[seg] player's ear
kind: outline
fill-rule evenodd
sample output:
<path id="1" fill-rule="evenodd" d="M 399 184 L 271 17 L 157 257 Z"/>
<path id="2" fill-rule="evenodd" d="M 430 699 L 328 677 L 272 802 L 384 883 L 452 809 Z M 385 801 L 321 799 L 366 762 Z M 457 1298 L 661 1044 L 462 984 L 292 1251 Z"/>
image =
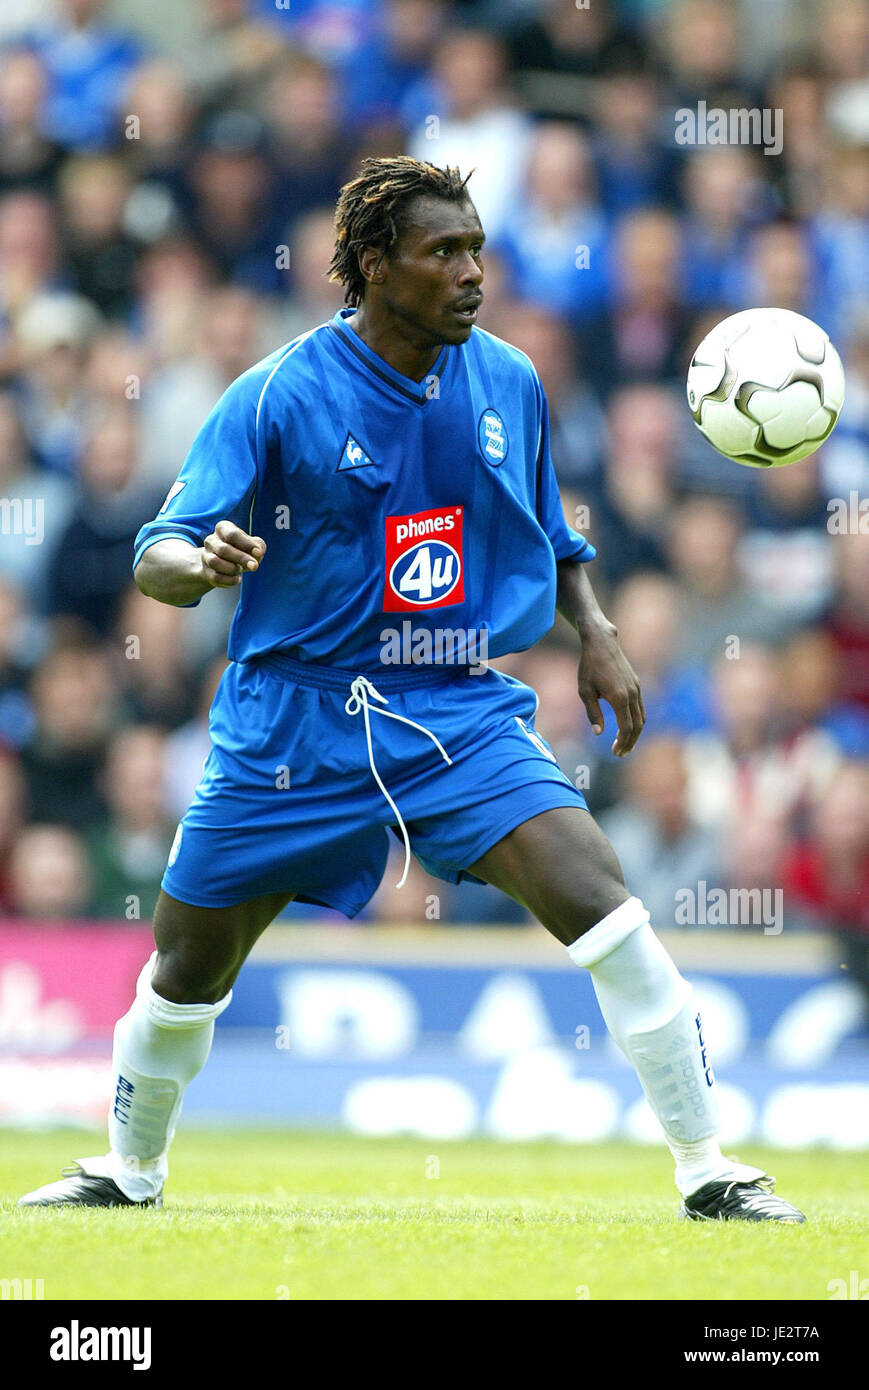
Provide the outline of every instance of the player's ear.
<path id="1" fill-rule="evenodd" d="M 384 257 L 382 248 L 374 246 L 363 246 L 359 252 L 359 266 L 362 274 L 367 282 L 373 284 L 381 284 L 385 276 Z"/>

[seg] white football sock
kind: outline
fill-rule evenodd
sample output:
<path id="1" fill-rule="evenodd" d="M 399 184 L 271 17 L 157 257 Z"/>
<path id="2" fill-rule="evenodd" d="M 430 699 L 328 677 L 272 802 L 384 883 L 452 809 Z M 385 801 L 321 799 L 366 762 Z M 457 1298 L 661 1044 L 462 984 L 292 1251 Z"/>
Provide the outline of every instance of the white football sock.
<path id="1" fill-rule="evenodd" d="M 658 1119 L 676 1163 L 676 1186 L 684 1197 L 713 1179 L 732 1175 L 737 1169 L 721 1155 L 717 1138 L 719 1118 L 717 1094 L 702 1037 L 700 1016 L 690 984 L 683 979 L 649 924 L 649 914 L 639 899 L 632 896 L 566 949 L 574 963 L 589 969 L 603 1017 L 613 1038 L 635 1068 L 649 1104 Z"/>
<path id="2" fill-rule="evenodd" d="M 132 1201 L 159 1195 L 168 1174 L 168 1150 L 180 1111 L 185 1088 L 206 1062 L 211 1046 L 215 1020 L 231 1002 L 232 992 L 214 1004 L 176 1004 L 157 995 L 150 983 L 156 951 L 141 972 L 132 1009 L 115 1025 L 113 1054 L 114 1088 L 108 1123 L 111 1150 L 97 1170 L 93 1160 L 82 1160 L 88 1172 L 105 1172 Z"/>

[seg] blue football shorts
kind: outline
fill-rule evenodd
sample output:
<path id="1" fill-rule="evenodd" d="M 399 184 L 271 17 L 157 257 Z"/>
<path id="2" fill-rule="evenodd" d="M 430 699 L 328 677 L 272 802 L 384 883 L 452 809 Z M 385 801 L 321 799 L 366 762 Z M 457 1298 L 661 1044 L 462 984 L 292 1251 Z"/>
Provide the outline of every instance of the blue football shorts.
<path id="1" fill-rule="evenodd" d="M 481 673 L 465 665 L 384 669 L 366 676 L 274 655 L 253 662 L 231 663 L 223 675 L 210 712 L 211 749 L 192 802 L 177 831 L 161 887 L 176 900 L 205 907 L 224 907 L 276 892 L 335 909 L 353 919 L 371 898 L 385 873 L 391 828 L 410 853 L 433 875 L 449 882 L 483 882 L 466 869 L 519 824 L 549 809 L 567 806 L 587 809 L 584 797 L 559 767 L 551 748 L 533 727 L 539 701 L 531 686 L 489 667 Z"/>

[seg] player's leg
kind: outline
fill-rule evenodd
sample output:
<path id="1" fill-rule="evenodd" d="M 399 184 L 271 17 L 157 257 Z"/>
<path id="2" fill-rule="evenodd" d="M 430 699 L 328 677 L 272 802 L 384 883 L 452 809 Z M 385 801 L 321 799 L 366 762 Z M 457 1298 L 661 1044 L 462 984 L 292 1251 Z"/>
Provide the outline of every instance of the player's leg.
<path id="1" fill-rule="evenodd" d="M 719 1123 L 717 1094 L 691 986 L 685 981 L 649 924 L 649 915 L 641 901 L 627 891 L 614 850 L 589 813 L 578 807 L 560 807 L 527 819 L 469 867 L 469 871 L 523 903 L 567 949 L 574 963 L 589 970 L 607 1028 L 636 1070 L 649 1104 L 660 1123 L 676 1163 L 676 1183 L 683 1197 L 683 1214 L 696 1218 L 801 1221 L 803 1214 L 771 1194 L 770 1180 L 759 1170 L 731 1163 L 722 1156 L 717 1138 Z"/>
<path id="2" fill-rule="evenodd" d="M 202 908 L 179 901 L 162 891 L 153 920 L 157 949 L 140 974 L 132 1007 L 115 1025 L 113 1055 L 113 1089 L 108 1121 L 110 1154 L 80 1161 L 80 1171 L 20 1199 L 23 1205 L 68 1204 L 118 1205 L 127 1202 L 151 1203 L 160 1196 L 168 1171 L 168 1153 L 186 1087 L 208 1059 L 216 1019 L 230 1001 L 232 984 L 256 939 L 291 898 L 286 894 L 269 894 L 239 905 L 220 908 Z"/>
<path id="3" fill-rule="evenodd" d="M 115 1089 L 109 1115 L 110 1175 L 128 1197 L 139 1200 L 158 1194 L 168 1172 L 167 1155 L 187 1085 L 205 1064 L 211 1047 L 215 1021 L 230 1002 L 232 985 L 257 938 L 290 899 L 286 894 L 269 894 L 236 906 L 204 908 L 184 903 L 161 891 L 153 919 L 157 951 L 142 971 L 132 1008 L 115 1026 L 113 1060 Z"/>
<path id="4" fill-rule="evenodd" d="M 524 905 L 566 947 L 630 898 L 616 854 L 602 831 L 587 810 L 567 806 L 548 810 L 521 823 L 469 868 L 470 872 L 496 886 Z"/>
<path id="5" fill-rule="evenodd" d="M 246 958 L 259 936 L 292 899 L 291 895 L 272 893 L 238 905 L 219 908 L 204 908 L 182 902 L 161 890 L 152 921 L 157 952 L 150 983 L 159 995 L 177 1005 L 217 1003 L 228 994 Z"/>

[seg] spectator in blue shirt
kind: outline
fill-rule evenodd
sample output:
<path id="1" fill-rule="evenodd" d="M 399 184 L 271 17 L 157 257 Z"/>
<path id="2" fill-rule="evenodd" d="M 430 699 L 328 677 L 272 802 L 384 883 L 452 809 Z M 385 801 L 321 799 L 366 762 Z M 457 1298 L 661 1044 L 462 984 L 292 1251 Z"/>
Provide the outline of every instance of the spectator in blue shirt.
<path id="1" fill-rule="evenodd" d="M 142 44 L 130 34 L 103 24 L 100 19 L 106 0 L 61 0 L 61 15 L 30 35 L 30 42 L 43 61 L 49 80 L 46 116 L 46 133 L 67 149 L 92 151 L 107 149 L 117 143 L 120 133 L 120 100 L 128 78 L 143 56 Z"/>
<path id="2" fill-rule="evenodd" d="M 537 303 L 555 313 L 589 318 L 602 311 L 609 287 L 606 222 L 596 201 L 587 144 L 579 128 L 564 122 L 547 122 L 538 127 L 533 137 L 524 193 L 495 243 L 512 269 L 515 287 L 520 297 Z"/>

